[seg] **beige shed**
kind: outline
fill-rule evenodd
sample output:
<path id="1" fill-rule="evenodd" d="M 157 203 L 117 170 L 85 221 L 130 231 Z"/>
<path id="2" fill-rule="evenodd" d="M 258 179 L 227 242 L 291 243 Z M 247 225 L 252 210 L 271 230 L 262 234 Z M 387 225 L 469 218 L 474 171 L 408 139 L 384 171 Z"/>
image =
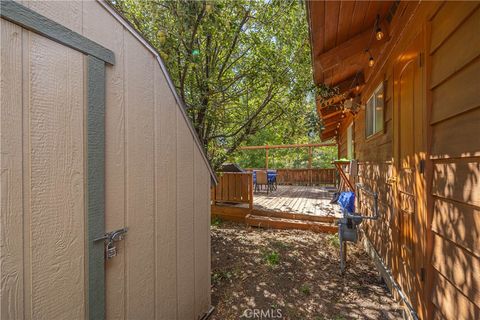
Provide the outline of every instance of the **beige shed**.
<path id="1" fill-rule="evenodd" d="M 210 184 L 215 181 L 215 176 L 166 70 L 156 51 L 121 17 L 105 1 L 1 1 L 1 194 L 1 253 L 0 260 L 1 282 L 0 319 L 201 319 L 210 311 Z"/>

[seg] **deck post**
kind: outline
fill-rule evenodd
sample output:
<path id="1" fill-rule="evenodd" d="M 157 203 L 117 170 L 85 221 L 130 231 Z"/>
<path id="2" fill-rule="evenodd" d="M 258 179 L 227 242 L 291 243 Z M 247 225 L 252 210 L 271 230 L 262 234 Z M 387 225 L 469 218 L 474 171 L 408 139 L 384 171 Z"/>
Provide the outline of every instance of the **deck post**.
<path id="1" fill-rule="evenodd" d="M 268 170 L 269 158 L 269 151 L 268 146 L 265 147 L 266 153 L 265 162 L 265 166 L 266 170 Z"/>
<path id="2" fill-rule="evenodd" d="M 249 203 L 249 207 L 252 212 L 253 209 L 253 198 L 254 194 L 253 189 L 253 173 L 250 173 L 248 177 L 249 188 L 250 196 Z"/>
<path id="3" fill-rule="evenodd" d="M 309 177 L 309 186 L 312 186 L 312 168 L 312 146 L 308 147 L 308 169 Z"/>

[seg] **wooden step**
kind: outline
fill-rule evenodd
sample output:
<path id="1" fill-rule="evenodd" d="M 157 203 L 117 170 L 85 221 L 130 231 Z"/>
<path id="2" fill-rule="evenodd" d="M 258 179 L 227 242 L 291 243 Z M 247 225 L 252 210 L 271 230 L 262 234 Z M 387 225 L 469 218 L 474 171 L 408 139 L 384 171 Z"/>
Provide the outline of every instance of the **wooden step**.
<path id="1" fill-rule="evenodd" d="M 271 216 L 270 217 L 251 214 L 248 214 L 245 218 L 246 224 L 250 226 L 265 228 L 282 229 L 291 229 L 308 230 L 320 233 L 328 233 L 333 234 L 338 232 L 338 226 L 333 223 L 329 223 L 323 222 L 293 219 L 275 217 Z"/>
<path id="2" fill-rule="evenodd" d="M 340 217 L 330 216 L 320 216 L 308 214 L 303 214 L 287 212 L 254 209 L 252 212 L 252 215 L 268 217 L 299 220 L 306 221 L 311 221 L 329 223 L 337 224 L 338 218 Z"/>
<path id="3" fill-rule="evenodd" d="M 237 207 L 227 206 L 215 205 L 211 205 L 211 213 L 212 219 L 216 217 L 220 218 L 222 220 L 226 221 L 245 222 L 246 215 L 250 214 L 251 210 L 249 208 Z"/>

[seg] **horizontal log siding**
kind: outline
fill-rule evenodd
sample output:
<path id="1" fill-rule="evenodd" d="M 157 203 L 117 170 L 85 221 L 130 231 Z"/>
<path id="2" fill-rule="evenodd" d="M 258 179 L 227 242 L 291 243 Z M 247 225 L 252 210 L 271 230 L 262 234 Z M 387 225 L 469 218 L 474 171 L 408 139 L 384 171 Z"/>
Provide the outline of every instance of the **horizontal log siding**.
<path id="1" fill-rule="evenodd" d="M 477 37 L 480 26 L 480 10 L 478 2 L 466 3 L 452 3 L 444 4 L 431 22 L 431 35 L 427 57 L 431 65 L 431 76 L 428 84 L 431 89 L 431 128 L 432 134 L 431 155 L 432 163 L 431 208 L 433 239 L 432 266 L 434 271 L 432 300 L 435 314 L 448 319 L 480 319 L 480 140 L 477 135 L 480 131 L 480 104 L 478 75 L 480 71 L 480 42 Z"/>

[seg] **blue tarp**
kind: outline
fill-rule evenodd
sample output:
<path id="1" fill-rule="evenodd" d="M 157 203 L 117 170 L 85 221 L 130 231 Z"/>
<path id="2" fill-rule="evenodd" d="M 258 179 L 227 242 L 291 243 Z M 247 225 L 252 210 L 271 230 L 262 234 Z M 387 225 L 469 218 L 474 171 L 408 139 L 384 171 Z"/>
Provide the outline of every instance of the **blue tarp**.
<path id="1" fill-rule="evenodd" d="M 354 192 L 342 192 L 339 197 L 338 202 L 341 207 L 349 213 L 353 214 L 355 211 L 355 196 Z"/>

